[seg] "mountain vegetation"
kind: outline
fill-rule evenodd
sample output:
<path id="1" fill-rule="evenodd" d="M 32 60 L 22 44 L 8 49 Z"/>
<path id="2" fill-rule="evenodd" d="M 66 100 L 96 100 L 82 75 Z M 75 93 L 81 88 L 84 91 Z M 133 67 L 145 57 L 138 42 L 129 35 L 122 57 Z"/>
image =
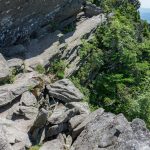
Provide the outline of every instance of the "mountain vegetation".
<path id="1" fill-rule="evenodd" d="M 149 128 L 150 126 L 150 60 L 150 28 L 148 22 L 140 20 L 140 15 L 138 9 L 140 5 L 138 1 L 130 2 L 127 0 L 122 1 L 118 0 L 93 0 L 92 2 L 101 7 L 107 16 L 107 21 L 99 26 L 92 40 L 83 42 L 80 52 L 80 57 L 84 59 L 84 63 L 79 71 L 72 77 L 72 81 L 79 87 L 86 96 L 85 100 L 89 102 L 93 110 L 94 109 L 99 107 L 103 107 L 106 111 L 110 111 L 116 114 L 122 113 L 130 120 L 137 117 L 144 119 Z"/>

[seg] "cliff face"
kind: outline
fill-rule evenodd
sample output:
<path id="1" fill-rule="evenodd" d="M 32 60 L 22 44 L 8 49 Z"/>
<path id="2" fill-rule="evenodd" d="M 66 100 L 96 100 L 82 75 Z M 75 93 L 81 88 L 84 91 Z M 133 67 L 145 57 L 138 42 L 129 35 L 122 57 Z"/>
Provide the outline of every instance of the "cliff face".
<path id="1" fill-rule="evenodd" d="M 57 18 L 57 22 L 59 22 L 75 14 L 80 11 L 82 6 L 83 0 L 16 0 L 10 1 L 12 0 L 5 1 L 7 0 L 0 0 L 0 47 L 13 43 L 18 40 L 21 39 L 27 35 L 29 35 L 40 27 L 53 21 L 56 21 L 56 17 Z"/>

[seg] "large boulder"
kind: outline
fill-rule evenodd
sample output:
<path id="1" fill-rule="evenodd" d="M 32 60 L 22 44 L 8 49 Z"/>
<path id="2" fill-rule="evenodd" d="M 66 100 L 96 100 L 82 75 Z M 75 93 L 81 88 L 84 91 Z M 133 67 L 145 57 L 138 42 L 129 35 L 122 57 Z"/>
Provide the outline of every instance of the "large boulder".
<path id="1" fill-rule="evenodd" d="M 43 107 L 39 112 L 35 120 L 31 130 L 35 130 L 35 129 L 44 127 L 44 126 L 46 123 L 48 115 L 48 113 Z"/>
<path id="2" fill-rule="evenodd" d="M 84 129 L 74 142 L 72 147 L 71 150 L 97 150 L 99 149 L 106 150 L 149 150 L 150 148 L 150 133 L 147 129 L 145 124 L 142 120 L 138 119 L 133 120 L 130 124 L 125 117 L 121 114 L 117 115 L 115 115 L 111 113 L 105 113 L 101 114 L 97 113 L 95 117 L 94 115 L 93 118 L 84 128 Z"/>
<path id="3" fill-rule="evenodd" d="M 24 92 L 21 97 L 20 102 L 17 103 L 13 105 L 12 103 L 12 106 L 9 110 L 8 108 L 8 112 L 6 116 L 7 118 L 8 119 L 17 120 L 23 118 L 21 119 L 30 120 L 34 121 L 37 116 L 38 112 L 37 104 L 38 104 L 36 97 L 29 91 L 25 92 Z"/>
<path id="4" fill-rule="evenodd" d="M 66 106 L 66 107 L 71 108 L 69 109 L 76 108 L 80 113 L 81 114 L 90 114 L 90 110 L 89 106 L 87 102 L 69 102 L 71 103 L 67 103 Z"/>
<path id="5" fill-rule="evenodd" d="M 56 107 L 53 112 L 51 116 L 48 118 L 48 122 L 53 125 L 57 125 L 58 124 L 67 122 L 73 117 L 78 114 L 79 114 L 79 111 L 76 109 L 75 108 L 67 110 L 68 109 L 64 110 L 66 109 L 62 106 L 63 107 L 59 106 L 56 106 Z"/>
<path id="6" fill-rule="evenodd" d="M 89 117 L 85 114 L 81 114 L 83 115 L 77 115 L 73 117 L 69 120 L 69 130 L 73 130 L 74 129 L 85 120 L 85 118 Z"/>
<path id="7" fill-rule="evenodd" d="M 83 95 L 74 85 L 69 79 L 64 79 L 60 80 L 52 84 L 47 86 L 48 92 L 49 90 L 49 95 L 53 97 L 58 99 L 67 103 L 67 102 L 71 102 L 76 101 L 74 102 L 80 101 L 82 100 L 84 96 Z"/>
<path id="8" fill-rule="evenodd" d="M 14 120 L 18 118 L 16 117 L 20 118 L 21 117 L 28 120 L 32 120 L 36 119 L 36 118 L 38 114 L 38 108 L 34 107 L 29 106 L 31 107 L 23 106 L 19 106 L 18 110 L 15 111 L 12 116 L 12 120 L 13 118 Z"/>
<path id="9" fill-rule="evenodd" d="M 37 144 L 43 141 L 45 137 L 44 131 L 45 132 L 44 128 L 46 125 L 47 118 L 48 114 L 48 110 L 47 112 L 44 108 L 41 108 L 34 122 L 32 127 L 30 129 L 28 133 L 29 133 L 30 137 L 30 138 L 34 144 Z"/>
<path id="10" fill-rule="evenodd" d="M 0 54 L 0 82 L 4 80 L 5 78 L 6 80 L 9 75 L 9 67 L 6 60 L 5 59 L 1 53 Z"/>
<path id="11" fill-rule="evenodd" d="M 68 120 L 69 120 L 73 117 L 79 113 L 76 109 L 71 109 L 69 110 L 68 110 L 63 114 L 61 116 L 60 115 L 58 119 L 54 118 L 50 118 L 49 120 L 51 124 L 56 124 L 68 122 Z M 55 119 L 56 119 L 56 120 L 55 121 Z"/>
<path id="12" fill-rule="evenodd" d="M 67 110 L 67 108 L 62 104 L 57 104 L 54 109 L 52 114 L 49 116 L 48 121 L 50 124 L 57 124 L 63 122 L 64 118 L 63 120 L 64 117 L 62 117 L 63 115 Z"/>
<path id="13" fill-rule="evenodd" d="M 66 123 L 60 123 L 62 124 L 58 124 L 53 126 L 47 127 L 46 134 L 46 138 L 50 138 L 59 134 L 68 130 L 68 124 Z"/>
<path id="14" fill-rule="evenodd" d="M 24 106 L 35 106 L 37 104 L 37 100 L 35 96 L 29 91 L 28 91 L 24 93 L 23 92 L 20 102 L 20 104 Z"/>
<path id="15" fill-rule="evenodd" d="M 100 108 L 102 109 L 99 109 L 89 115 L 85 118 L 84 117 L 84 121 L 81 122 L 77 127 L 73 129 L 72 134 L 73 139 L 75 139 L 84 129 L 89 122 L 91 122 L 98 114 L 99 116 L 102 115 L 104 113 L 104 109 Z M 73 127 L 74 126 L 72 121 L 70 121 L 70 125 Z M 78 120 L 77 117 L 76 119 Z"/>
<path id="16" fill-rule="evenodd" d="M 38 75 L 34 72 L 29 73 L 21 74 L 16 80 L 13 84 L 8 84 L 1 86 L 0 87 L 0 107 L 4 106 L 12 102 L 16 98 L 25 92 L 29 90 L 31 90 L 31 88 L 33 88 L 39 84 L 41 82 L 38 79 Z"/>

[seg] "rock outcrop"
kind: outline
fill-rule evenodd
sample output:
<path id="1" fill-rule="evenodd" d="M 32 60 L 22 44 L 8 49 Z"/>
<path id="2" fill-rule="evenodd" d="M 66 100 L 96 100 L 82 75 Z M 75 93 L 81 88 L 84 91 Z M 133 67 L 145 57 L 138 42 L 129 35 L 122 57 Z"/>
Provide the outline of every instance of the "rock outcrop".
<path id="1" fill-rule="evenodd" d="M 150 142 L 149 137 L 150 139 L 150 133 L 146 128 L 145 124 L 142 120 L 138 119 L 133 120 L 130 124 L 125 117 L 122 114 L 116 115 L 109 113 L 105 113 L 99 114 L 97 111 L 97 115 L 84 127 L 84 129 L 75 141 L 71 149 L 72 150 L 96 150 L 100 149 L 111 150 L 133 150 L 131 149 L 140 150 L 146 150 L 150 149 Z"/>
<path id="2" fill-rule="evenodd" d="M 93 38 L 93 34 L 99 25 L 107 20 L 101 9 L 95 5 L 81 0 L 18 0 L 10 1 L 0 0 L 0 54 L 0 82 L 0 150 L 25 150 L 30 148 L 34 145 L 41 145 L 40 150 L 133 150 L 150 150 L 150 133 L 146 127 L 145 123 L 139 119 L 135 119 L 131 122 L 127 121 L 123 114 L 116 115 L 111 113 L 105 112 L 103 107 L 91 113 L 88 102 L 83 102 L 84 96 L 81 92 L 68 78 L 74 74 L 83 64 L 84 60 L 81 60 L 79 54 L 83 39 L 89 41 Z M 63 75 L 63 79 L 59 80 L 55 73 L 50 72 L 53 63 L 58 60 L 64 60 L 65 64 Z M 138 6 L 138 0 L 132 0 L 131 2 Z"/>
<path id="3" fill-rule="evenodd" d="M 8 45 L 17 41 L 25 37 L 26 36 L 30 36 L 34 31 L 38 29 L 42 26 L 50 23 L 52 27 L 53 26 L 56 25 L 56 24 L 65 19 L 76 14 L 81 11 L 82 3 L 83 5 L 83 0 L 36 0 L 28 1 L 24 0 L 24 1 L 17 0 L 13 1 L 8 0 L 10 1 L 1 0 L 0 3 L 0 47 L 3 46 Z M 55 24 L 54 23 L 55 20 Z"/>
<path id="4" fill-rule="evenodd" d="M 1 86 L 0 87 L 0 107 L 4 106 L 10 103 L 14 100 L 19 96 L 20 96 L 25 92 L 29 90 L 31 88 L 33 88 L 39 84 L 38 77 L 36 73 L 34 72 L 30 73 L 23 74 L 18 76 L 16 80 L 13 84 L 8 84 Z"/>
<path id="5" fill-rule="evenodd" d="M 62 79 L 64 80 L 60 80 L 56 82 L 55 83 L 48 86 L 47 85 L 48 92 L 49 90 L 49 95 L 60 100 L 65 102 L 80 101 L 82 100 L 84 96 L 83 95 L 74 85 L 71 81 L 67 79 Z"/>

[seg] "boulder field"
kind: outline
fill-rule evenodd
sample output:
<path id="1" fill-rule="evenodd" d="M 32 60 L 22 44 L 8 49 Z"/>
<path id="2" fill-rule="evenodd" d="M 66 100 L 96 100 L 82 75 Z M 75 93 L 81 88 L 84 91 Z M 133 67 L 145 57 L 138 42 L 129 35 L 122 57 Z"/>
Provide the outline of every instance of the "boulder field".
<path id="1" fill-rule="evenodd" d="M 84 60 L 81 60 L 79 53 L 83 40 L 90 41 L 94 37 L 93 35 L 99 25 L 108 20 L 100 7 L 81 0 L 14 0 L 12 1 L 0 0 L 0 150 L 33 150 L 36 146 L 38 150 L 150 150 L 150 133 L 143 121 L 137 118 L 130 122 L 121 114 L 116 115 L 105 111 L 102 107 L 92 113 L 89 104 L 84 101 L 84 95 L 74 84 L 70 78 L 80 67 Z M 61 80 L 54 74 L 45 71 L 53 68 L 50 64 L 56 61 L 62 60 L 65 62 L 64 75 Z"/>

